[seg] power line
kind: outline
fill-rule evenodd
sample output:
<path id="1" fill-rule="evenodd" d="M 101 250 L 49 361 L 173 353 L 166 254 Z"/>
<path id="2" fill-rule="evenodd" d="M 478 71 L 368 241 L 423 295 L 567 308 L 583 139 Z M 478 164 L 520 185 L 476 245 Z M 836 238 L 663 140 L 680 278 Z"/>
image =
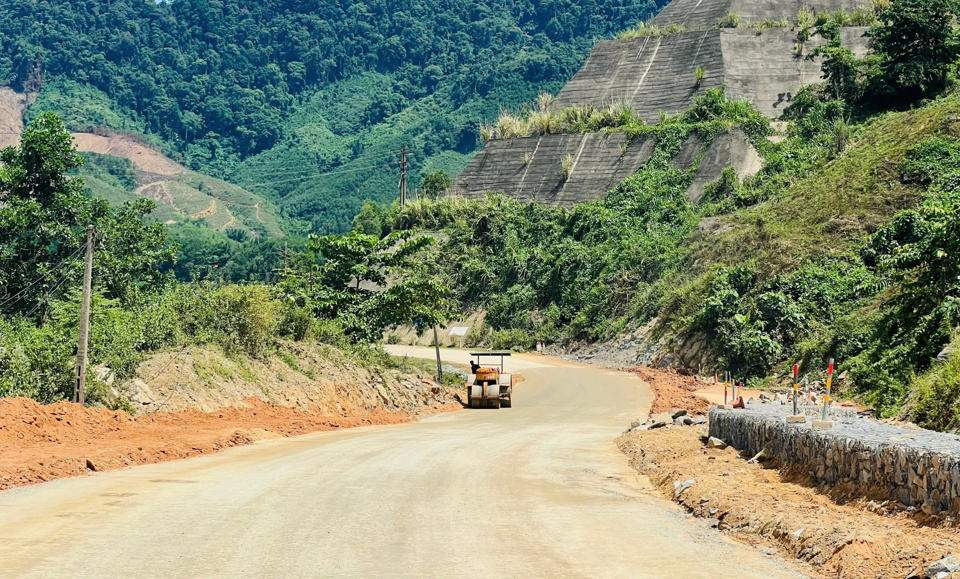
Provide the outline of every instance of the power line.
<path id="1" fill-rule="evenodd" d="M 46 299 L 48 298 L 61 288 L 68 280 L 68 275 L 64 273 L 50 289 L 42 295 L 34 306 L 25 316 L 26 318 L 30 318 L 33 314 L 37 312 Z"/>
<path id="2" fill-rule="evenodd" d="M 27 293 L 30 288 L 48 278 L 66 265 L 70 261 L 78 256 L 84 248 L 80 246 L 74 253 L 63 260 L 55 267 L 46 274 L 28 285 L 16 294 L 0 302 L 0 307 L 6 306 L 10 303 L 14 303 Z"/>
<path id="3" fill-rule="evenodd" d="M 376 166 L 382 163 L 386 163 L 395 160 L 395 156 L 391 154 L 380 156 L 368 156 L 360 157 L 354 160 L 359 163 L 370 166 Z M 250 172 L 259 176 L 284 175 L 292 172 L 307 171 L 312 171 L 315 167 L 304 167 L 300 169 L 281 170 L 261 172 L 251 171 Z M 331 170 L 320 174 L 325 174 L 336 170 Z M 349 167 L 349 165 L 341 165 L 341 167 Z"/>
<path id="4" fill-rule="evenodd" d="M 329 177 L 361 171 L 365 171 L 380 168 L 387 168 L 382 165 L 373 165 L 375 166 L 363 167 L 349 170 L 324 173 L 311 176 L 300 177 L 277 181 L 269 181 L 265 182 L 239 185 L 244 188 L 259 187 L 294 182 L 304 181 Z"/>

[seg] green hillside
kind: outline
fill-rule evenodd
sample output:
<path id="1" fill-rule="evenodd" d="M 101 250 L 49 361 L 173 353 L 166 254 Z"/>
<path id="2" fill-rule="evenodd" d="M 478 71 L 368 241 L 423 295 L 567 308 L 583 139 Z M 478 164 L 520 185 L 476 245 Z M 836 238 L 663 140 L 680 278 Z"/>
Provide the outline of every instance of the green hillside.
<path id="1" fill-rule="evenodd" d="M 345 230 L 365 197 L 383 201 L 396 197 L 398 150 L 405 143 L 410 151 L 412 189 L 423 171 L 440 167 L 456 173 L 478 146 L 478 123 L 495 117 L 501 107 L 517 107 L 543 90 L 556 90 L 575 72 L 597 39 L 614 33 L 653 15 L 661 4 L 651 0 L 601 0 L 587 3 L 563 0 L 533 2 L 450 0 L 357 3 L 340 0 L 231 0 L 215 3 L 198 0 L 155 2 L 151 0 L 11 0 L 0 5 L 0 84 L 30 88 L 44 82 L 36 112 L 49 109 L 62 115 L 70 127 L 97 125 L 140 132 L 194 170 L 235 182 L 275 203 L 289 221 L 290 232 Z"/>
<path id="2" fill-rule="evenodd" d="M 860 59 L 839 43 L 838 23 L 823 19 L 817 30 L 825 39 L 824 84 L 799 91 L 786 114 L 790 122 L 784 134 L 774 135 L 771 125 L 749 102 L 728 100 L 723 89 L 709 89 L 689 110 L 649 127 L 622 109 L 616 123 L 597 124 L 633 137 L 656 138 L 655 151 L 642 168 L 600 199 L 569 209 L 549 208 L 495 196 L 477 202 L 454 198 L 417 202 L 400 211 L 368 205 L 357 221 L 357 227 L 439 231 L 441 241 L 422 264 L 441 273 L 463 313 L 485 308 L 487 327 L 468 336 L 471 344 L 528 349 L 538 340 L 573 347 L 612 341 L 592 353 L 600 360 L 612 348 L 649 352 L 663 363 L 724 371 L 754 386 L 789 382 L 794 362 L 813 381 L 823 378 L 828 359 L 837 360 L 840 392 L 875 406 L 881 415 L 902 415 L 934 429 L 960 429 L 960 282 L 960 97 L 951 73 L 960 55 L 955 5 L 902 0 L 878 11 L 878 22 L 870 31 L 876 52 Z M 709 143 L 727 130 L 741 129 L 765 161 L 761 172 L 741 182 L 731 167 L 693 204 L 685 194 L 698 168 L 677 169 L 672 162 L 692 135 L 699 138 L 701 159 Z M 573 112 L 601 120 L 602 112 L 581 107 Z M 914 38 L 924 38 L 929 49 L 918 50 Z M 598 131 L 588 123 L 575 131 Z M 614 341 L 629 333 L 627 344 Z"/>

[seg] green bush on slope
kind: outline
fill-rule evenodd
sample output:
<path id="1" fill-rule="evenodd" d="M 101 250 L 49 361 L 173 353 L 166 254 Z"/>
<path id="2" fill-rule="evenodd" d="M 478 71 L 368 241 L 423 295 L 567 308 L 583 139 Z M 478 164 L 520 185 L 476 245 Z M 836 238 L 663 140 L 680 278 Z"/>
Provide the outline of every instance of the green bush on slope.
<path id="1" fill-rule="evenodd" d="M 746 104 L 728 102 L 719 91 L 703 97 L 691 111 L 672 117 L 655 127 L 627 127 L 631 133 L 657 136 L 657 148 L 650 162 L 605 197 L 569 211 L 523 204 L 497 196 L 474 202 L 451 198 L 414 203 L 394 215 L 395 228 L 420 227 L 442 231 L 448 241 L 431 256 L 442 267 L 462 307 L 483 306 L 494 332 L 523 331 L 535 339 L 570 341 L 608 339 L 657 317 L 656 335 L 683 339 L 699 335 L 706 339 L 708 363 L 752 380 L 784 375 L 795 360 L 805 359 L 803 372 L 817 378 L 828 357 L 837 358 L 841 371 L 850 370 L 841 387 L 852 388 L 886 413 L 896 412 L 905 397 L 913 372 L 922 372 L 942 346 L 957 318 L 947 318 L 954 294 L 933 282 L 927 298 L 909 315 L 896 296 L 920 295 L 905 285 L 918 274 L 916 257 L 906 261 L 902 249 L 908 224 L 921 225 L 908 209 L 925 198 L 924 220 L 939 219 L 944 232 L 950 231 L 954 199 L 937 192 L 952 183 L 952 173 L 935 182 L 923 172 L 953 167 L 960 97 L 945 97 L 915 111 L 883 114 L 846 135 L 838 134 L 835 123 L 845 115 L 843 103 L 813 101 L 791 125 L 784 143 L 766 142 L 767 123 Z M 686 137 L 695 130 L 706 142 L 725 128 L 740 125 L 767 161 L 760 174 L 741 183 L 728 170 L 700 205 L 691 205 L 683 195 L 692 175 L 668 166 Z M 938 244 L 923 253 L 926 263 L 950 263 L 954 250 Z M 697 233 L 697 223 L 708 215 L 710 225 Z M 939 270 L 940 279 L 949 278 L 949 271 Z M 944 144 L 928 138 L 946 136 Z M 892 332 L 898 326 L 912 332 Z"/>

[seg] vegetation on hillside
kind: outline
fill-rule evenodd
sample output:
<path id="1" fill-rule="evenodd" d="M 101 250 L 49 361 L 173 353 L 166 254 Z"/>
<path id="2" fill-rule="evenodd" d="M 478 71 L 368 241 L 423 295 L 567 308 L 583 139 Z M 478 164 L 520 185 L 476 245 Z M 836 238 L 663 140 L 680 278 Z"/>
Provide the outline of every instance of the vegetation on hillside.
<path id="1" fill-rule="evenodd" d="M 115 210 L 107 201 L 87 195 L 83 178 L 73 174 L 83 163 L 62 120 L 48 112 L 27 125 L 20 146 L 0 150 L 0 396 L 28 396 L 47 403 L 69 397 L 74 385 L 74 353 L 78 332 L 83 254 L 88 226 L 96 230 L 91 317 L 90 365 L 107 365 L 119 379 L 130 377 L 148 352 L 194 344 L 216 344 L 229 355 L 266 356 L 284 340 L 320 341 L 367 355 L 364 346 L 397 324 L 432 324 L 445 322 L 447 289 L 432 278 L 396 272 L 433 239 L 400 232 L 381 242 L 378 236 L 313 237 L 303 249 L 286 251 L 276 284 L 177 283 L 171 272 L 178 247 L 169 245 L 163 225 L 145 220 L 154 205 L 144 198 Z M 93 157 L 90 172 L 122 188 L 130 176 L 125 164 Z M 91 372 L 90 401 L 106 401 L 104 388 Z"/>
<path id="2" fill-rule="evenodd" d="M 401 145 L 407 145 L 412 166 L 411 188 L 415 188 L 420 175 L 440 169 L 456 175 L 477 148 L 477 119 L 493 118 L 501 106 L 515 107 L 544 90 L 555 90 L 577 70 L 596 40 L 654 14 L 660 5 L 654 0 L 601 0 L 585 3 L 572 0 L 482 2 L 477 0 L 361 3 L 339 0 L 229 0 L 213 3 L 202 0 L 12 0 L 0 3 L 0 83 L 18 88 L 36 86 L 41 70 L 45 85 L 34 111 L 54 110 L 64 116 L 69 127 L 79 130 L 95 125 L 146 133 L 193 169 L 237 182 L 281 207 L 293 233 L 346 231 L 365 197 L 383 201 L 396 197 L 396 158 Z"/>
<path id="3" fill-rule="evenodd" d="M 617 130 L 656 138 L 656 152 L 641 169 L 601 199 L 569 210 L 526 205 L 499 196 L 472 202 L 451 198 L 414 203 L 402 210 L 366 206 L 357 223 L 377 221 L 400 231 L 413 227 L 440 231 L 445 244 L 423 258 L 443 271 L 462 309 L 485 308 L 490 333 L 472 338 L 529 349 L 536 340 L 569 343 L 603 341 L 654 321 L 654 340 L 663 340 L 683 364 L 703 362 L 753 383 L 786 377 L 793 363 L 802 360 L 802 372 L 817 380 L 828 358 L 836 358 L 844 379 L 839 385 L 890 415 L 908 403 L 910 415 L 929 427 L 954 428 L 960 425 L 956 404 L 936 402 L 957 389 L 955 363 L 935 365 L 959 325 L 960 199 L 957 195 L 960 95 L 946 94 L 957 32 L 937 25 L 942 20 L 906 7 L 912 0 L 882 10 L 870 35 L 890 42 L 862 61 L 843 51 L 835 18 L 815 24 L 825 38 L 824 85 L 803 91 L 794 101 L 785 140 L 771 143 L 769 122 L 745 102 L 731 102 L 720 88 L 705 92 L 690 110 L 651 127 L 629 121 Z M 684 194 L 695 172 L 670 165 L 686 138 L 696 133 L 704 149 L 720 132 L 733 128 L 743 129 L 765 161 L 763 171 L 742 182 L 731 168 L 693 205 Z M 927 17 L 927 49 L 912 52 L 912 41 L 897 41 L 883 32 L 894 23 L 908 27 Z M 876 113 L 877 97 L 892 85 L 910 91 L 886 103 L 911 110 Z M 905 75 L 901 60 L 915 61 L 923 74 Z M 917 104 L 918 98 L 938 97 L 933 102 Z"/>

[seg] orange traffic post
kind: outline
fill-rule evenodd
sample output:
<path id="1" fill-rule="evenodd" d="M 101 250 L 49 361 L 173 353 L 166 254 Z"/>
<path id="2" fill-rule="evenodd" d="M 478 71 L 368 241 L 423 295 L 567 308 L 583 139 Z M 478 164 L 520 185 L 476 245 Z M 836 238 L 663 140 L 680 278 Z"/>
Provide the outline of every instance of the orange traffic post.
<path id="1" fill-rule="evenodd" d="M 822 415 L 822 420 L 826 421 L 828 418 L 828 411 L 830 403 L 832 380 L 834 369 L 834 360 L 832 357 L 829 362 L 828 371 Z"/>
<path id="2" fill-rule="evenodd" d="M 798 393 L 799 389 L 798 376 L 798 371 L 799 365 L 794 363 L 793 370 L 793 414 L 796 415 L 798 414 Z"/>

